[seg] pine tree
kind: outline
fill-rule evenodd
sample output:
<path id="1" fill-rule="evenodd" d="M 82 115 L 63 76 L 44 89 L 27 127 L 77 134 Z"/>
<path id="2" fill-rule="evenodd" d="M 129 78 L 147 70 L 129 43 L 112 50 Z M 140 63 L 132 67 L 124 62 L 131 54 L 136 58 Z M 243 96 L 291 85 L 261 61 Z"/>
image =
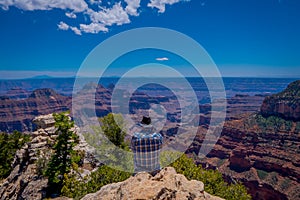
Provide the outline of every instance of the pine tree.
<path id="1" fill-rule="evenodd" d="M 125 149 L 127 149 L 127 145 L 128 146 L 124 141 L 126 133 L 126 132 L 122 130 L 124 126 L 124 120 L 122 116 L 123 115 L 109 113 L 107 116 L 100 118 L 101 126 L 101 128 L 106 137 L 115 145 L 118 147 Z"/>
<path id="2" fill-rule="evenodd" d="M 48 178 L 48 189 L 49 193 L 53 194 L 54 193 L 59 194 L 63 185 L 64 175 L 70 172 L 72 164 L 72 155 L 76 154 L 73 148 L 78 142 L 78 136 L 71 130 L 74 126 L 74 122 L 71 122 L 68 115 L 65 113 L 58 114 L 53 114 L 55 121 L 55 127 L 57 128 L 56 133 L 58 136 L 55 143 L 53 147 L 54 153 L 49 163 L 46 171 L 46 175 Z"/>

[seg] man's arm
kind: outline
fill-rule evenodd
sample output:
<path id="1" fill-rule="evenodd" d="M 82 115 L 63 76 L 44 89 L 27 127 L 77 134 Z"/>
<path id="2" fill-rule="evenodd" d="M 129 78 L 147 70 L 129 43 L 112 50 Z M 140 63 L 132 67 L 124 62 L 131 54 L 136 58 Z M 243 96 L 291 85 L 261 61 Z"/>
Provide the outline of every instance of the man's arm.
<path id="1" fill-rule="evenodd" d="M 135 151 L 135 142 L 137 138 L 134 136 L 132 136 L 131 141 L 130 147 L 133 152 Z"/>

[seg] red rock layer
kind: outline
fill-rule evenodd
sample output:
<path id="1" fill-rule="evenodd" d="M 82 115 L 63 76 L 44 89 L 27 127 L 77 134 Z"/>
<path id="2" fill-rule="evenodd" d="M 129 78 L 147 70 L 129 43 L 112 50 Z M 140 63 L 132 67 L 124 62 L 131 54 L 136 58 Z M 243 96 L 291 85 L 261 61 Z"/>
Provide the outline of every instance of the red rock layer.
<path id="1" fill-rule="evenodd" d="M 259 126 L 249 123 L 249 120 L 255 116 L 251 115 L 242 119 L 229 121 L 225 123 L 222 134 L 217 143 L 205 159 L 198 159 L 197 162 L 205 166 L 217 169 L 226 177 L 231 181 L 242 181 L 248 188 L 254 199 L 300 199 L 300 133 L 297 128 L 297 123 L 293 121 L 291 130 L 286 131 L 284 125 L 278 130 L 261 130 Z M 194 143 L 187 152 L 190 154 L 198 154 L 202 142 L 204 137 L 205 127 L 199 131 Z"/>

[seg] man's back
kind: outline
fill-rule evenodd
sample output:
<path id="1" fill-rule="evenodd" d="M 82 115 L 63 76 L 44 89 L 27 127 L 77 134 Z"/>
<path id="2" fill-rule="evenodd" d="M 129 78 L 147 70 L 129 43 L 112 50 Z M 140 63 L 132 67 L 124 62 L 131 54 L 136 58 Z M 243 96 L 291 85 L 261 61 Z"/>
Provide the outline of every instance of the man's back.
<path id="1" fill-rule="evenodd" d="M 160 169 L 159 156 L 160 150 L 162 146 L 163 139 L 160 133 L 155 133 L 153 127 L 150 125 L 143 125 L 143 130 L 139 133 L 135 133 L 132 138 L 131 143 L 131 148 L 134 154 L 134 156 L 135 172 L 146 171 L 150 172 L 153 171 L 158 170 Z"/>

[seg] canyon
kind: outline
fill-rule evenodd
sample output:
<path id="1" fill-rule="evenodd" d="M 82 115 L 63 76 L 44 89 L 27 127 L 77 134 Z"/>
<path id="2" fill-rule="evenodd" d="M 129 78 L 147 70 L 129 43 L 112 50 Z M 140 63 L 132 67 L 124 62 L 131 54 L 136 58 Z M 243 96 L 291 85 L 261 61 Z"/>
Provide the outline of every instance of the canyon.
<path id="1" fill-rule="evenodd" d="M 244 114 L 238 118 L 226 121 L 219 139 L 209 154 L 203 160 L 197 156 L 207 130 L 205 126 L 201 127 L 193 143 L 186 153 L 195 158 L 196 162 L 207 168 L 218 169 L 230 183 L 238 181 L 243 182 L 254 199 L 300 199 L 300 137 L 299 102 L 300 80 L 292 83 L 282 92 L 265 98 L 258 112 Z"/>
<path id="2" fill-rule="evenodd" d="M 218 169 L 228 182 L 242 182 L 248 189 L 253 198 L 262 200 L 273 199 L 300 199 L 300 156 L 300 106 L 299 99 L 300 81 L 294 81 L 286 89 L 273 95 L 267 94 L 250 95 L 240 94 L 228 97 L 226 119 L 221 135 L 213 149 L 205 158 L 201 159 L 197 156 L 210 122 L 210 104 L 200 104 L 199 124 L 199 128 L 193 143 L 185 153 L 194 158 L 196 162 L 206 168 Z M 9 92 L 10 96 L 1 96 L 0 101 L 0 130 L 10 132 L 14 130 L 33 132 L 38 126 L 31 122 L 36 116 L 69 110 L 72 108 L 72 97 L 56 93 L 53 89 L 36 89 L 31 94 L 18 87 L 15 91 L 23 91 L 21 96 L 14 95 L 14 91 Z M 151 96 L 144 91 L 135 93 L 130 100 L 130 112 L 134 114 L 138 110 L 148 110 L 152 104 L 160 104 L 165 106 L 168 113 L 167 123 L 163 134 L 168 140 L 176 137 L 177 129 L 173 127 L 180 122 L 180 113 L 177 108 L 179 102 L 172 96 L 165 96 L 161 95 Z M 95 103 L 96 112 L 98 117 L 104 116 L 111 111 L 110 101 L 113 87 L 106 88 L 100 85 L 92 84 L 86 87 L 96 88 Z M 84 99 L 78 99 L 88 109 L 93 108 L 84 104 Z"/>

